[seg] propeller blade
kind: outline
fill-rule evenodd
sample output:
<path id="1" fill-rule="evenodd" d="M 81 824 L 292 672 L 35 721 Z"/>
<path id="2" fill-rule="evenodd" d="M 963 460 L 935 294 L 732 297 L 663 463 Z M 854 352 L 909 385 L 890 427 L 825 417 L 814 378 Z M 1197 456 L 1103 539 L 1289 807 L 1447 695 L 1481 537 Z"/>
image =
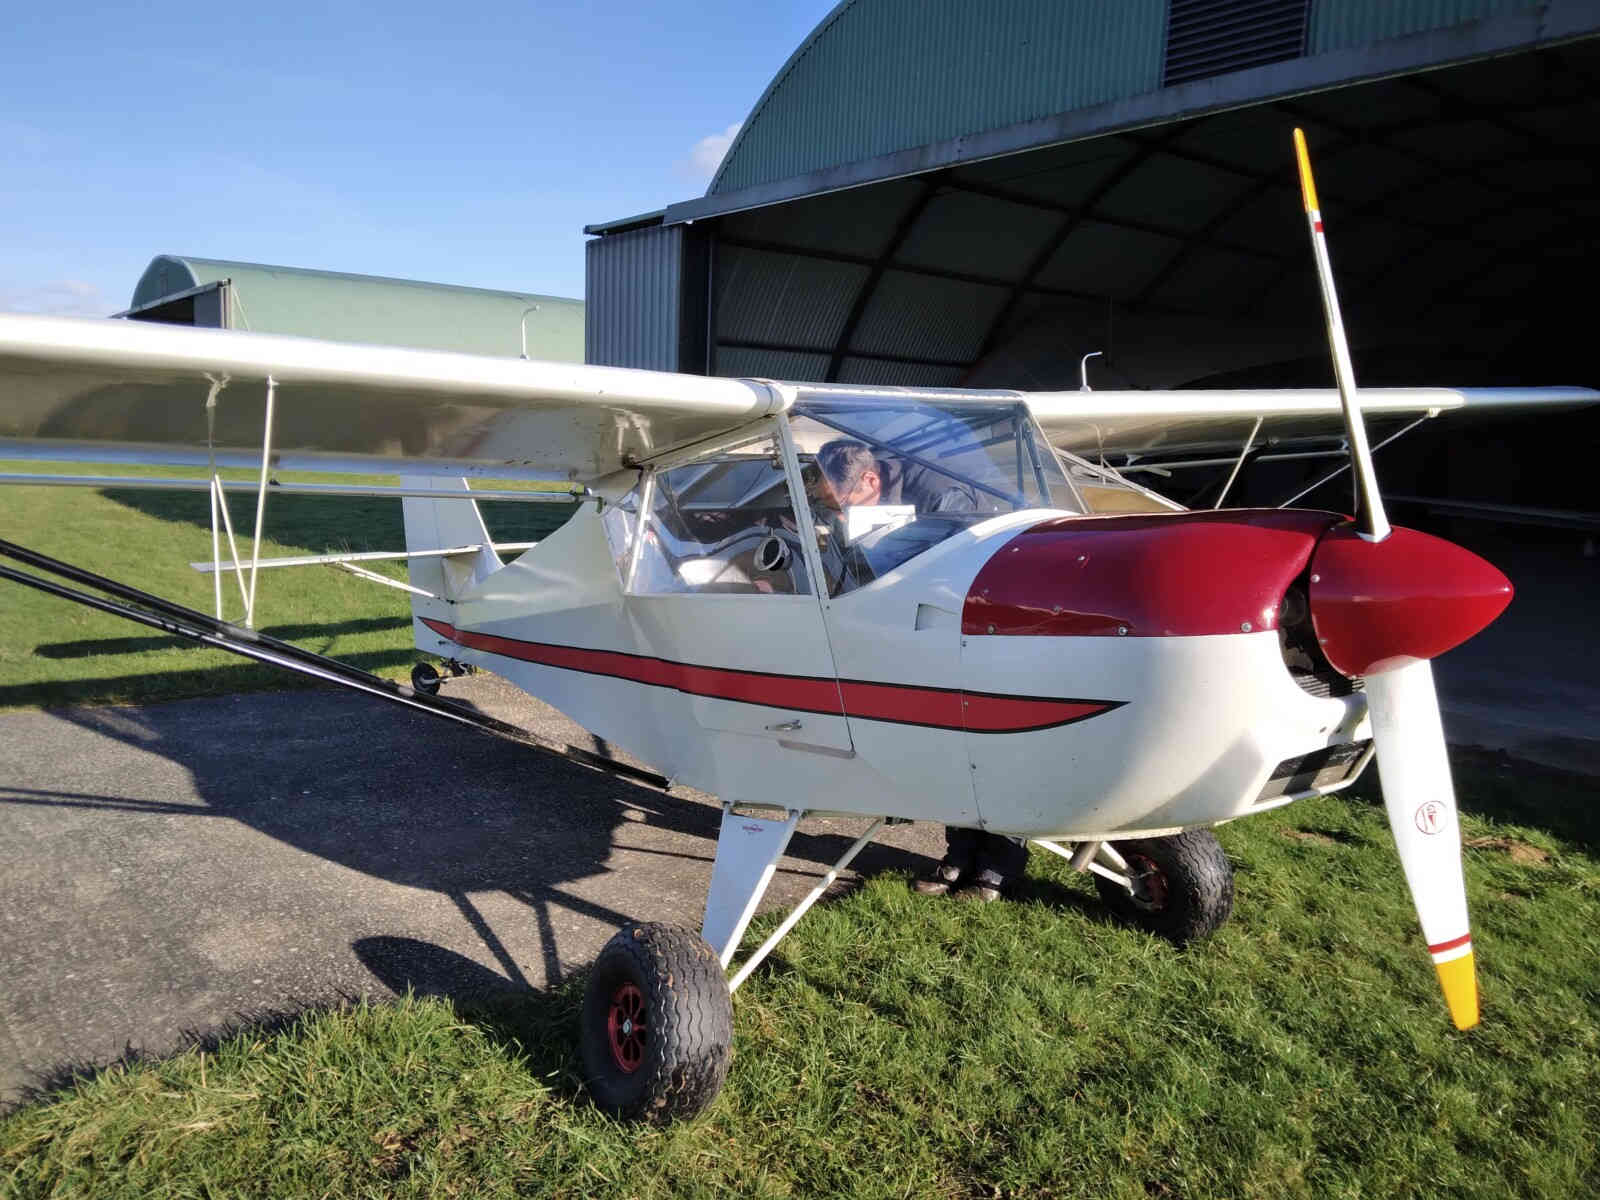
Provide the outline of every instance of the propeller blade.
<path id="1" fill-rule="evenodd" d="M 1478 994 L 1462 866 L 1456 804 L 1430 662 L 1423 660 L 1367 677 L 1365 685 L 1385 805 L 1401 862 L 1451 1016 L 1458 1029 L 1472 1028 L 1479 1020 Z"/>
<path id="2" fill-rule="evenodd" d="M 1479 1020 L 1478 994 L 1465 895 L 1456 804 L 1430 662 L 1424 659 L 1393 667 L 1380 659 L 1364 679 L 1386 809 L 1401 862 L 1452 1019 L 1459 1030 L 1473 1027 Z M 1379 492 L 1372 455 L 1356 395 L 1355 379 L 1304 132 L 1296 127 L 1293 136 L 1305 210 L 1316 263 L 1336 381 L 1343 408 L 1358 499 L 1356 529 L 1370 557 L 1392 533 Z M 1372 589 L 1365 589 L 1361 598 L 1370 601 Z"/>
<path id="3" fill-rule="evenodd" d="M 1296 127 L 1293 134 L 1305 210 L 1316 263 L 1336 381 L 1341 398 L 1358 498 L 1357 527 L 1367 541 L 1380 542 L 1389 535 L 1390 528 L 1378 488 L 1372 454 L 1356 396 L 1356 382 L 1338 299 L 1304 131 Z"/>

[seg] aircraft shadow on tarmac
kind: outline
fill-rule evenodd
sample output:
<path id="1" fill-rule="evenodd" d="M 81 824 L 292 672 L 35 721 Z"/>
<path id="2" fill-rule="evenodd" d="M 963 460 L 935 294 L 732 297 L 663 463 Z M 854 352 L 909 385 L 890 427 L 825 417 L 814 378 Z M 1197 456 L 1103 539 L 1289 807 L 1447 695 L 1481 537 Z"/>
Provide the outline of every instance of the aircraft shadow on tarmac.
<path id="1" fill-rule="evenodd" d="M 241 658 L 219 667 L 201 667 L 180 672 L 139 672 L 46 682 L 32 681 L 18 685 L 0 684 L 0 710 L 11 706 L 62 709 L 72 706 L 126 703 L 130 697 L 140 697 L 142 702 L 156 703 L 203 694 L 243 693 L 282 687 L 283 674 L 276 668 L 248 662 Z M 345 664 L 373 673 L 408 667 L 422 657 L 414 650 L 345 651 L 337 656 Z M 209 653 L 204 649 L 176 639 L 150 649 L 179 648 L 191 650 L 197 655 Z M 279 628 L 265 623 L 260 631 L 281 637 Z M 172 693 L 162 692 L 162 681 L 171 676 Z M 131 652 L 142 647 L 131 647 L 109 653 Z"/>
<path id="2" fill-rule="evenodd" d="M 80 639 L 71 641 L 40 644 L 32 652 L 44 658 L 63 660 L 110 654 L 134 653 L 188 647 L 194 644 L 176 636 L 135 636 L 122 638 Z M 282 640 L 320 638 L 331 639 L 340 635 L 394 630 L 409 627 L 413 620 L 408 616 L 383 616 L 342 621 L 263 625 L 260 630 Z"/>
<path id="3" fill-rule="evenodd" d="M 454 952 L 412 937 L 410 929 L 356 940 L 351 947 L 372 976 L 393 992 L 412 990 L 470 1001 L 536 987 L 474 899 L 498 891 L 523 904 L 536 927 L 543 983 L 557 984 L 598 947 L 563 953 L 556 927 L 560 915 L 585 915 L 611 927 L 663 917 L 664 904 L 684 923 L 697 924 L 715 853 L 721 810 L 704 801 L 657 792 L 506 741 L 336 692 L 321 689 L 241 697 L 238 702 L 190 701 L 128 709 L 68 709 L 55 714 L 93 732 L 170 759 L 187 769 L 204 809 L 190 804 L 8 789 L 12 802 L 150 813 L 228 817 L 300 850 L 378 879 L 447 896 L 501 969 L 498 974 Z M 630 881 L 623 866 L 616 907 L 579 896 L 569 885 L 616 870 L 617 833 L 625 824 L 640 832 L 628 838 L 628 853 L 682 860 L 646 880 Z M 845 851 L 856 829 L 846 833 L 796 831 L 787 853 L 823 871 Z M 925 855 L 875 843 L 856 862 L 859 873 L 928 868 Z M 651 884 L 678 894 L 654 895 Z"/>

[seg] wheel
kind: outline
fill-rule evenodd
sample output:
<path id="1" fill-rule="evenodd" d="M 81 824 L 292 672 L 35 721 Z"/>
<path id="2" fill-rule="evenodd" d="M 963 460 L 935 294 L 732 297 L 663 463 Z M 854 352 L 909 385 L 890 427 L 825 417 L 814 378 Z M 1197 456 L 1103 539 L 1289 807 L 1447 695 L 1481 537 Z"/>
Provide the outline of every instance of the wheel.
<path id="1" fill-rule="evenodd" d="M 428 663 L 419 663 L 414 665 L 411 671 L 411 680 L 414 690 L 430 695 L 438 694 L 440 687 L 441 677 L 435 667 Z"/>
<path id="2" fill-rule="evenodd" d="M 580 1038 L 588 1086 L 598 1107 L 617 1116 L 660 1124 L 694 1117 L 710 1105 L 722 1087 L 731 1057 L 732 1007 L 724 972 L 715 952 L 698 934 L 670 924 L 633 924 L 614 935 L 595 961 L 582 1008 Z"/>
<path id="3" fill-rule="evenodd" d="M 1126 860 L 1136 885 L 1131 895 L 1117 883 L 1095 874 L 1095 883 L 1104 903 L 1121 918 L 1180 946 L 1207 937 L 1221 927 L 1231 913 L 1234 892 L 1232 869 L 1217 839 L 1209 830 L 1193 830 L 1170 836 L 1111 843 Z"/>

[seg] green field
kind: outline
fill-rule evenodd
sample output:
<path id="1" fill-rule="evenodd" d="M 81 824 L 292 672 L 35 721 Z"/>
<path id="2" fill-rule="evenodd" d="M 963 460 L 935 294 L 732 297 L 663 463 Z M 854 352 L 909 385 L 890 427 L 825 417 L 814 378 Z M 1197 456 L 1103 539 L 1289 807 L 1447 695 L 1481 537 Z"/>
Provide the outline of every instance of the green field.
<path id="1" fill-rule="evenodd" d="M 1600 1193 L 1600 831 L 1587 782 L 1470 756 L 1457 759 L 1485 1020 L 1465 1035 L 1449 1027 L 1370 782 L 1354 798 L 1312 800 L 1220 830 L 1238 874 L 1236 917 L 1215 939 L 1186 951 L 1109 923 L 1083 880 L 1040 853 L 1018 898 L 988 907 L 914 897 L 903 876 L 884 876 L 810 914 L 735 999 L 736 1055 L 725 1092 L 703 1120 L 662 1131 L 615 1125 L 585 1103 L 572 1044 L 581 978 L 483 1013 L 433 999 L 307 1015 L 276 1032 L 247 1032 L 210 1052 L 110 1071 L 0 1123 L 0 1193 L 22 1196 L 611 1196 L 724 1195 L 913 1197 L 1590 1196 Z"/>
<path id="2" fill-rule="evenodd" d="M 1041 853 L 1013 901 L 984 907 L 913 897 L 903 876 L 885 875 L 811 913 L 737 996 L 735 1059 L 725 1093 L 701 1122 L 660 1131 L 611 1123 L 585 1102 L 573 1047 L 580 978 L 479 1011 L 432 999 L 311 1013 L 161 1062 L 114 1066 L 0 1121 L 0 1196 L 610 1196 L 723 1195 L 915 1197 L 1588 1196 L 1600 1194 L 1600 831 L 1592 781 L 1459 751 L 1456 764 L 1485 1017 L 1479 1029 L 1458 1034 L 1446 1017 L 1369 773 L 1352 795 L 1303 802 L 1218 831 L 1238 873 L 1235 917 L 1214 940 L 1184 952 L 1109 922 L 1085 881 Z M 277 685 L 283 677 L 0 583 L 0 705 L 144 700 Z M 0 491 L 0 535 L 207 609 L 211 585 L 184 564 L 210 556 L 205 497 L 27 488 Z M 404 594 L 319 568 L 263 575 L 265 627 L 385 674 L 401 675 L 413 660 Z M 400 547 L 398 503 L 275 498 L 269 511 L 272 554 Z M 537 537 L 492 515 L 497 537 Z M 509 515 L 548 521 L 548 509 L 525 505 Z"/>
<path id="3" fill-rule="evenodd" d="M 294 677 L 222 651 L 208 649 L 0 580 L 0 708 L 44 705 L 128 703 L 300 685 Z M 213 612 L 213 577 L 190 570 L 189 562 L 212 559 L 207 493 L 53 487 L 0 486 L 0 537 L 203 611 Z M 390 678 L 403 678 L 420 656 L 413 648 L 407 595 L 329 566 L 264 570 L 257 585 L 257 626 L 267 632 Z M 268 497 L 262 557 L 332 552 L 406 549 L 398 499 L 344 499 L 280 495 Z M 536 541 L 569 514 L 566 505 L 485 503 L 485 519 L 497 541 Z M 114 467 L 101 472 L 75 464 L 0 462 L 0 471 L 192 477 L 196 472 L 175 468 Z M 242 557 L 248 558 L 255 497 L 230 497 Z M 226 617 L 241 620 L 244 604 L 231 570 L 223 580 Z M 318 475 L 308 481 L 393 484 L 385 478 Z M 406 577 L 403 563 L 362 564 L 400 581 Z M 255 480 L 248 471 L 224 471 L 224 478 Z"/>

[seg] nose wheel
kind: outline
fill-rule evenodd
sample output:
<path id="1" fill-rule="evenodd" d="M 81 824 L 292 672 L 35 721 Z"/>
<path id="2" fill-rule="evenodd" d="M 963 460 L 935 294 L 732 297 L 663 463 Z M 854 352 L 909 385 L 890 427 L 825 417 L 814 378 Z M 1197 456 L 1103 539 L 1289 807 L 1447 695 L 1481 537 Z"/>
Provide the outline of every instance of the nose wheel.
<path id="1" fill-rule="evenodd" d="M 608 942 L 594 963 L 581 1016 L 580 1042 L 589 1088 L 598 1107 L 617 1116 L 659 1123 L 695 1117 L 713 1101 L 723 1085 L 731 1056 L 732 1004 L 723 968 L 715 952 L 698 934 L 668 924 L 642 923 L 625 927 Z"/>
<path id="2" fill-rule="evenodd" d="M 440 691 L 441 677 L 438 671 L 430 663 L 416 663 L 411 670 L 411 682 L 414 689 L 419 692 L 429 695 L 435 695 Z"/>
<path id="3" fill-rule="evenodd" d="M 1208 830 L 1193 830 L 1171 836 L 1115 842 L 1114 846 L 1127 862 L 1132 892 L 1097 874 L 1094 881 L 1103 901 L 1119 918 L 1181 946 L 1213 934 L 1230 916 L 1234 893 L 1232 868 L 1215 836 Z"/>

